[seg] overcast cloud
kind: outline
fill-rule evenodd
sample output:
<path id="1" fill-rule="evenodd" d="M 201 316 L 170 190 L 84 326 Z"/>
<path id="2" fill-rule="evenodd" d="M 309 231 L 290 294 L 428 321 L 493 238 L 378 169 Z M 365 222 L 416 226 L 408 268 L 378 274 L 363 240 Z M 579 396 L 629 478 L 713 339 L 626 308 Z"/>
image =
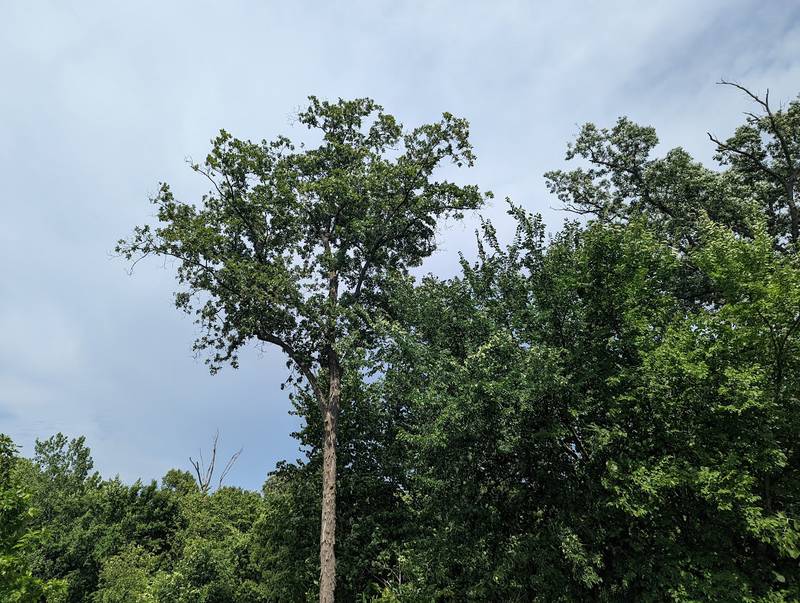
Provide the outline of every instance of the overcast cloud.
<path id="1" fill-rule="evenodd" d="M 411 127 L 450 111 L 470 119 L 479 165 L 463 177 L 495 192 L 497 199 L 487 212 L 508 235 L 502 198 L 506 196 L 543 215 L 552 229 L 565 218 L 544 188 L 543 172 L 562 166 L 565 147 L 583 121 L 609 125 L 622 113 L 657 127 L 664 148 L 681 145 L 706 162 L 713 156 L 706 130 L 725 136 L 741 121 L 747 102 L 731 90 L 713 85 L 722 76 L 761 90 L 770 86 L 772 98 L 788 100 L 800 91 L 800 5 L 796 1 L 542 2 L 485 1 L 375 2 L 53 2 L 5 0 L 0 25 L 0 165 L 3 187 L 0 197 L 0 428 L 31 452 L 34 439 L 62 431 L 72 436 L 85 433 L 103 475 L 119 472 L 124 479 L 160 477 L 169 467 L 189 468 L 187 460 L 219 428 L 224 450 L 245 449 L 230 481 L 256 489 L 277 460 L 298 456 L 287 398 L 279 388 L 286 369 L 279 353 L 245 353 L 241 368 L 212 377 L 190 351 L 196 327 L 172 307 L 173 271 L 157 261 L 141 264 L 130 278 L 123 262 L 109 257 L 116 240 L 152 215 L 147 198 L 164 179 L 185 199 L 203 191 L 203 184 L 185 165 L 185 157 L 204 158 L 210 138 L 222 127 L 245 139 L 303 135 L 291 125 L 291 115 L 311 93 L 325 98 L 371 96 Z M 474 221 L 445 229 L 441 249 L 425 269 L 446 276 L 455 270 L 456 251 L 473 249 Z"/>

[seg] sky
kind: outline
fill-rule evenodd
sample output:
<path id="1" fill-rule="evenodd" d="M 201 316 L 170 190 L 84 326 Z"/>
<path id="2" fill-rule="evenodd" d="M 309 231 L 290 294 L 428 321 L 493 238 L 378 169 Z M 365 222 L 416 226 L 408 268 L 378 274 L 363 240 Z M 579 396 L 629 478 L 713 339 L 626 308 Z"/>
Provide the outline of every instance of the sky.
<path id="1" fill-rule="evenodd" d="M 227 483 L 258 489 L 277 461 L 300 456 L 291 432 L 299 425 L 280 386 L 287 370 L 279 352 L 246 350 L 239 368 L 211 376 L 190 348 L 197 331 L 190 318 L 173 308 L 174 266 L 155 260 L 139 264 L 133 274 L 111 253 L 117 240 L 153 217 L 148 199 L 165 180 L 182 199 L 199 198 L 206 186 L 186 165 L 187 158 L 203 159 L 216 132 L 223 127 L 240 138 L 302 137 L 292 117 L 311 94 L 329 99 L 371 96 L 409 127 L 433 121 L 445 110 L 470 120 L 477 165 L 458 177 L 494 192 L 496 199 L 484 212 L 506 238 L 513 227 L 505 215 L 505 196 L 542 215 L 553 231 L 567 217 L 546 190 L 542 173 L 563 167 L 566 145 L 586 120 L 610 127 L 620 114 L 657 128 L 663 150 L 681 145 L 705 163 L 714 155 L 706 131 L 727 137 L 750 107 L 742 95 L 714 83 L 726 77 L 786 102 L 800 93 L 800 2 L 745 0 L 644 2 L 402 1 L 53 2 L 4 0 L 0 32 L 0 427 L 31 455 L 34 440 L 60 431 L 70 436 L 85 435 L 101 474 L 130 480 L 159 478 L 171 467 L 190 469 L 188 458 L 207 448 L 218 428 L 221 454 L 244 450 Z M 473 253 L 476 217 L 442 228 L 439 250 L 423 268 L 443 277 L 456 273 L 458 252 Z"/>

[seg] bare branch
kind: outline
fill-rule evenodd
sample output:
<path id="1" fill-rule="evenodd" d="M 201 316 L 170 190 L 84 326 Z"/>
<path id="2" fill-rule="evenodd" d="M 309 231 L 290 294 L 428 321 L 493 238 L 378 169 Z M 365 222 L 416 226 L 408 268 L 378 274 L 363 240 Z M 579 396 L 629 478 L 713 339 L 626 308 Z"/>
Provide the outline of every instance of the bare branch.
<path id="1" fill-rule="evenodd" d="M 217 429 L 213 438 L 212 444 L 211 459 L 206 467 L 201 448 L 198 461 L 189 456 L 189 460 L 196 474 L 199 488 L 203 494 L 209 493 L 214 474 L 216 467 L 216 462 L 219 439 L 219 430 Z M 217 484 L 218 488 L 222 486 L 223 481 L 230 471 L 242 452 L 241 448 L 235 454 L 231 456 L 220 475 Z"/>
<path id="2" fill-rule="evenodd" d="M 311 368 L 290 344 L 279 337 L 270 333 L 259 331 L 257 337 L 264 342 L 271 343 L 277 346 L 286 353 L 299 369 L 301 373 L 312 388 L 319 404 L 322 406 L 325 401 L 325 397 Z"/>
<path id="3" fill-rule="evenodd" d="M 220 475 L 218 483 L 218 488 L 222 486 L 223 481 L 236 462 L 240 456 L 243 450 L 240 448 L 236 453 L 231 456 L 225 467 Z"/>
<path id="4" fill-rule="evenodd" d="M 744 86 L 737 83 L 724 80 L 720 80 L 719 84 L 731 86 L 736 88 L 743 92 L 763 108 L 766 114 L 773 133 L 778 140 L 788 169 L 796 175 L 800 171 L 800 167 L 794 169 L 794 163 L 789 145 L 781 129 L 778 125 L 769 103 L 769 89 L 767 89 L 763 100 Z M 757 119 L 759 118 L 751 113 L 745 113 L 753 118 Z"/>
<path id="5" fill-rule="evenodd" d="M 763 100 L 744 86 L 736 82 L 728 81 L 721 78 L 717 85 L 724 85 L 733 87 L 743 92 L 758 104 L 762 106 L 763 108 L 768 109 L 768 98 L 769 92 L 767 89 L 767 101 Z"/>
<path id="6" fill-rule="evenodd" d="M 715 137 L 709 132 L 707 132 L 709 139 L 717 145 L 719 149 L 742 156 L 748 159 L 764 172 L 779 183 L 783 184 L 784 180 L 781 176 L 767 166 L 758 158 L 750 152 L 725 144 Z"/>
<path id="7" fill-rule="evenodd" d="M 189 456 L 189 460 L 193 467 L 194 468 L 197 479 L 198 486 L 200 487 L 201 491 L 205 492 L 203 485 L 204 481 L 202 473 L 201 466 L 199 461 L 196 461 Z"/>

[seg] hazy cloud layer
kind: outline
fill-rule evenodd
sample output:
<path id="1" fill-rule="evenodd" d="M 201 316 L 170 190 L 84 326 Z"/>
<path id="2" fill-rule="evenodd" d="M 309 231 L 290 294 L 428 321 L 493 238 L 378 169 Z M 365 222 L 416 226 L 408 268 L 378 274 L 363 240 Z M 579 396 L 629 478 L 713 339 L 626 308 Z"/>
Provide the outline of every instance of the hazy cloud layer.
<path id="1" fill-rule="evenodd" d="M 466 177 L 495 192 L 498 199 L 488 211 L 507 235 L 502 198 L 508 196 L 543 214 L 552 229 L 563 219 L 543 187 L 542 172 L 561 166 L 565 145 L 585 120 L 609 126 L 620 113 L 657 127 L 665 148 L 681 144 L 705 162 L 713 155 L 705 131 L 728 135 L 748 106 L 742 97 L 713 84 L 721 77 L 738 80 L 785 100 L 800 92 L 800 7 L 795 1 L 552 2 L 430 2 L 8 2 L 0 26 L 0 164 L 2 171 L 0 339 L 0 426 L 30 451 L 34 439 L 59 431 L 87 435 L 103 474 L 118 470 L 125 479 L 157 477 L 172 466 L 188 467 L 187 460 L 219 427 L 224 448 L 245 450 L 231 480 L 255 488 L 278 459 L 296 457 L 296 445 L 288 436 L 296 423 L 278 386 L 286 371 L 279 353 L 246 353 L 240 369 L 211 377 L 189 351 L 196 329 L 172 308 L 172 269 L 155 261 L 139 266 L 133 278 L 110 254 L 116 240 L 153 213 L 146 200 L 162 179 L 170 182 L 178 194 L 189 198 L 205 188 L 184 164 L 186 156 L 204 157 L 211 137 L 222 127 L 241 137 L 270 138 L 279 133 L 301 136 L 289 118 L 310 93 L 325 97 L 372 96 L 409 125 L 435 119 L 444 109 L 470 119 L 479 163 Z M 474 222 L 445 229 L 441 250 L 425 269 L 448 275 L 455 269 L 455 251 L 471 252 Z"/>

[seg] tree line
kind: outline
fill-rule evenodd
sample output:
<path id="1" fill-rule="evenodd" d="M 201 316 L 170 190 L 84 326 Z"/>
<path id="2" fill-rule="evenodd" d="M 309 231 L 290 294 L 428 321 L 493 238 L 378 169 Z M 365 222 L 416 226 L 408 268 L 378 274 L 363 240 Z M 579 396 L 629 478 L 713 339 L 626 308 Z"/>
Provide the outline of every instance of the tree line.
<path id="1" fill-rule="evenodd" d="M 306 453 L 303 461 L 280 463 L 259 492 L 210 485 L 177 468 L 150 485 L 100 479 L 83 439 L 58 436 L 37 443 L 33 459 L 18 459 L 12 441 L 3 438 L 0 461 L 0 595 L 11 601 L 501 601 L 792 601 L 800 598 L 800 484 L 798 471 L 800 327 L 800 100 L 781 106 L 737 84 L 726 83 L 748 96 L 755 108 L 728 139 L 709 134 L 717 165 L 705 168 L 680 147 L 658 155 L 656 131 L 621 118 L 609 129 L 586 123 L 566 153 L 578 166 L 545 174 L 550 191 L 574 217 L 549 236 L 540 217 L 507 200 L 517 232 L 503 242 L 490 221 L 482 219 L 474 262 L 462 256 L 460 275 L 447 279 L 410 275 L 436 248 L 437 224 L 481 208 L 491 193 L 446 179 L 445 164 L 468 168 L 475 162 L 467 121 L 445 113 L 440 121 L 408 130 L 370 99 L 330 102 L 315 99 L 297 117 L 318 138 L 300 146 L 283 137 L 255 143 L 219 133 L 206 160 L 192 167 L 211 187 L 198 202 L 179 200 L 165 183 L 154 198 L 158 224 L 140 226 L 118 244 L 118 253 L 134 262 L 153 254 L 177 259 L 176 307 L 195 316 L 201 333 L 195 344 L 213 371 L 237 363 L 237 352 L 251 342 L 279 347 L 286 355 L 291 403 L 305 424 L 296 436 Z"/>

